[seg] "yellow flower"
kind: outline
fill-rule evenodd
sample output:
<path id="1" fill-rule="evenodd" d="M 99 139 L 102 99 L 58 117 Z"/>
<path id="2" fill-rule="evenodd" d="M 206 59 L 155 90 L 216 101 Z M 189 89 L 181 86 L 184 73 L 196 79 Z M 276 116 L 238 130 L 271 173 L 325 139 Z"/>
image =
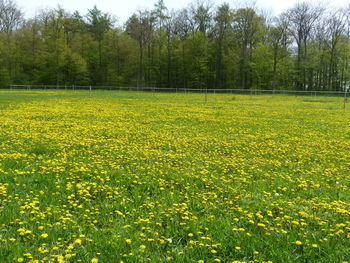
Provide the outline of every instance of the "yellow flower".
<path id="1" fill-rule="evenodd" d="M 317 248 L 319 246 L 316 244 L 312 244 L 313 249 L 314 248 Z"/>
<path id="2" fill-rule="evenodd" d="M 130 239 L 125 239 L 125 241 L 127 244 L 131 244 L 132 242 L 132 240 Z"/>
<path id="3" fill-rule="evenodd" d="M 295 244 L 300 246 L 300 245 L 304 244 L 300 241 L 298 239 L 295 243 Z"/>
<path id="4" fill-rule="evenodd" d="M 81 239 L 76 239 L 74 242 L 74 244 L 79 245 L 81 245 L 82 241 Z"/>
<path id="5" fill-rule="evenodd" d="M 43 233 L 41 236 L 41 238 L 47 238 L 48 236 L 48 234 L 47 233 Z"/>
<path id="6" fill-rule="evenodd" d="M 98 263 L 98 259 L 97 258 L 93 258 L 91 261 L 91 263 Z"/>

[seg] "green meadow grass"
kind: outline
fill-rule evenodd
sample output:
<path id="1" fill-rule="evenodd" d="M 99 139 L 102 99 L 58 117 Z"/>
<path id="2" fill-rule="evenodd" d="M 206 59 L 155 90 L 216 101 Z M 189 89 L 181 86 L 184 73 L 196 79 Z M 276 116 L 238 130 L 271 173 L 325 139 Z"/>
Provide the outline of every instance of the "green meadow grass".
<path id="1" fill-rule="evenodd" d="M 0 91 L 0 262 L 259 262 L 345 262 L 350 260 L 350 109 L 343 109 L 343 98 L 320 96 L 209 94 L 206 102 L 203 94 L 129 92 L 119 91 Z"/>

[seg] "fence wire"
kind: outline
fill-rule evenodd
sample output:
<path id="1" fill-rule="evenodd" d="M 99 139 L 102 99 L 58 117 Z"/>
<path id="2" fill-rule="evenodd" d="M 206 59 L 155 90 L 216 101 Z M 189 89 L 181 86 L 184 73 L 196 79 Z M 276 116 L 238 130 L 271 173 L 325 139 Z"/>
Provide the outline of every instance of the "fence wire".
<path id="1" fill-rule="evenodd" d="M 99 90 L 111 90 L 140 91 L 163 92 L 180 92 L 185 93 L 189 92 L 194 93 L 230 93 L 258 95 L 259 94 L 289 94 L 312 95 L 331 95 L 346 96 L 348 92 L 347 90 L 343 91 L 313 90 L 277 90 L 279 89 L 273 90 L 247 89 L 205 89 L 201 88 L 197 89 L 189 88 L 166 88 L 144 87 L 128 87 L 106 86 L 84 86 L 74 85 L 70 86 L 66 85 L 11 85 L 10 88 L 12 90 L 36 90 L 55 90 L 53 89 L 62 90 L 88 90 L 92 91 Z"/>

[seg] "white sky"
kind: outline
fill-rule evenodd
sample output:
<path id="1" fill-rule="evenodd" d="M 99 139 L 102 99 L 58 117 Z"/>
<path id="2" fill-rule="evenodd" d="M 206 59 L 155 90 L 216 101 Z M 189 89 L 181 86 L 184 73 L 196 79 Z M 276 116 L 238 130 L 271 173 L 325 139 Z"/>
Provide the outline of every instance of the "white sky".
<path id="1" fill-rule="evenodd" d="M 66 10 L 73 12 L 73 11 L 78 10 L 82 15 L 86 14 L 88 9 L 90 9 L 95 5 L 104 12 L 107 12 L 117 17 L 119 22 L 123 23 L 135 10 L 142 8 L 152 8 L 158 0 L 84 0 L 15 0 L 27 17 L 33 17 L 38 9 L 47 8 L 52 8 L 57 7 L 58 4 Z M 277 14 L 294 5 L 299 0 L 255 0 L 257 6 L 261 8 L 267 9 L 272 11 L 272 13 Z M 167 6 L 169 10 L 173 9 L 186 8 L 192 0 L 164 0 L 165 5 Z M 350 3 L 350 0 L 322 0 L 332 6 L 345 6 Z M 212 0 L 212 2 L 218 5 L 225 2 L 229 3 L 233 7 L 237 6 L 237 3 L 245 3 L 245 0 Z"/>

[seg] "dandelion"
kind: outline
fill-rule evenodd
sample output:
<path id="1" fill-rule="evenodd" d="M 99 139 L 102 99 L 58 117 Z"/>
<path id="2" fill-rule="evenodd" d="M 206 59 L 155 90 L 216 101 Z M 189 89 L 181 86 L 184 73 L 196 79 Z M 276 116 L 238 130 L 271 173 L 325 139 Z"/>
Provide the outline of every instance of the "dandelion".
<path id="1" fill-rule="evenodd" d="M 75 245 L 81 245 L 82 244 L 82 240 L 80 239 L 76 239 L 74 242 Z"/>

